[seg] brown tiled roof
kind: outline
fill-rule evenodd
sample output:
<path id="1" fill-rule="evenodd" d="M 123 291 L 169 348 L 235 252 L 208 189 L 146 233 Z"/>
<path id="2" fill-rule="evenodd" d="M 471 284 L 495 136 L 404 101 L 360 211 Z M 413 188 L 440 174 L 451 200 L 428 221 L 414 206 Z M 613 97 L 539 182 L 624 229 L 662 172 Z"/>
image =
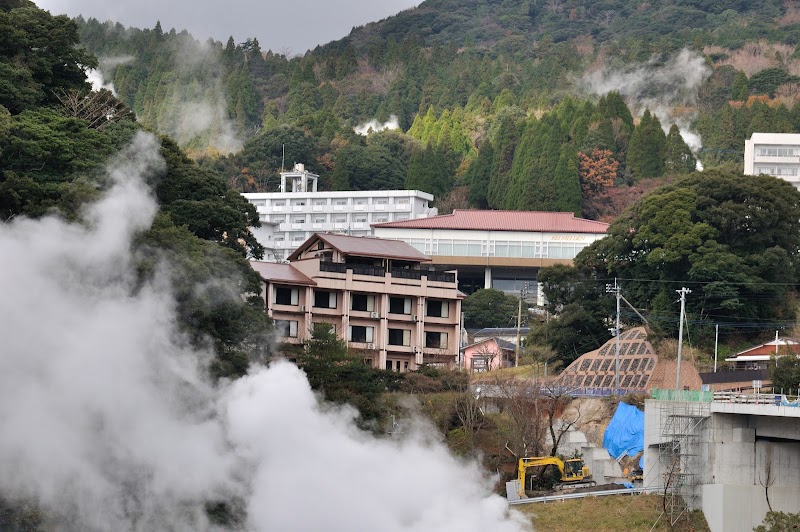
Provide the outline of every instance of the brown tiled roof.
<path id="1" fill-rule="evenodd" d="M 317 284 L 314 281 L 289 264 L 281 263 L 274 263 L 255 261 L 250 261 L 251 267 L 265 280 L 272 283 L 282 283 L 307 285 L 312 286 Z"/>
<path id="2" fill-rule="evenodd" d="M 290 261 L 297 258 L 314 242 L 317 237 L 321 239 L 344 254 L 354 256 L 387 258 L 421 262 L 430 262 L 430 258 L 403 241 L 385 239 L 370 237 L 359 237 L 330 233 L 315 233 L 288 257 Z"/>
<path id="3" fill-rule="evenodd" d="M 506 211 L 482 210 L 456 210 L 451 214 L 418 219 L 372 224 L 372 227 L 387 228 L 451 229 L 474 230 L 552 232 L 585 233 L 606 234 L 609 224 L 575 217 L 571 212 Z"/>

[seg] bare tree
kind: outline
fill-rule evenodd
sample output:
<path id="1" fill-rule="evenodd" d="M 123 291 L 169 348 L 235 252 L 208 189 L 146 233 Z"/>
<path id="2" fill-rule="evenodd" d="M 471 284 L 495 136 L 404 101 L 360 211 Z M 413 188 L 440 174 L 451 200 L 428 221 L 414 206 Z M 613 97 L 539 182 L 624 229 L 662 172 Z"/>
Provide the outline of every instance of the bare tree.
<path id="1" fill-rule="evenodd" d="M 572 397 L 566 393 L 563 389 L 552 384 L 544 386 L 547 422 L 552 444 L 550 451 L 550 456 L 557 456 L 558 448 L 564 436 L 580 419 L 580 408 L 575 408 L 573 418 L 575 419 L 565 419 L 564 413 L 566 408 L 572 401 Z"/>
<path id="2" fill-rule="evenodd" d="M 770 451 L 769 456 L 765 465 L 765 477 L 763 480 L 760 473 L 759 476 L 759 482 L 765 489 L 765 494 L 766 500 L 769 510 L 769 512 L 773 512 L 769 496 L 769 488 L 775 483 L 775 479 L 772 473 L 772 459 Z"/>
<path id="3" fill-rule="evenodd" d="M 117 122 L 124 119 L 135 120 L 133 112 L 107 89 L 85 93 L 76 90 L 68 91 L 62 91 L 56 95 L 59 100 L 62 112 L 67 116 L 76 118 L 86 121 L 89 128 L 102 129 L 110 123 Z"/>
<path id="4" fill-rule="evenodd" d="M 543 453 L 544 438 L 547 430 L 545 411 L 540 392 L 540 383 L 536 380 L 517 380 L 511 377 L 496 376 L 488 382 L 487 386 L 491 387 L 493 397 L 499 402 L 503 412 L 509 419 L 509 431 L 507 437 L 506 448 L 518 459 L 522 457 L 539 456 Z"/>
<path id="5" fill-rule="evenodd" d="M 479 395 L 468 388 L 467 390 L 457 396 L 454 404 L 455 410 L 465 434 L 470 451 L 474 448 L 474 443 L 475 437 L 480 430 L 485 419 L 484 413 L 479 403 L 480 399 Z"/>

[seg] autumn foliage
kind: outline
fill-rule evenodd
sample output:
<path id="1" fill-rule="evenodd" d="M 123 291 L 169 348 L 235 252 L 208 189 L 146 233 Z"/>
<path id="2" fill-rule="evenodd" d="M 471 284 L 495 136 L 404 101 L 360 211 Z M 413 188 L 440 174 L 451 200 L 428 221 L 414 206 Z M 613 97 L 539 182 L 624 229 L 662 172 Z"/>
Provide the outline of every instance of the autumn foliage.
<path id="1" fill-rule="evenodd" d="M 608 188 L 613 187 L 617 174 L 619 163 L 614 157 L 612 151 L 603 149 L 593 149 L 590 155 L 583 153 L 579 153 L 579 166 L 581 186 L 584 197 L 589 197 L 603 192 Z"/>

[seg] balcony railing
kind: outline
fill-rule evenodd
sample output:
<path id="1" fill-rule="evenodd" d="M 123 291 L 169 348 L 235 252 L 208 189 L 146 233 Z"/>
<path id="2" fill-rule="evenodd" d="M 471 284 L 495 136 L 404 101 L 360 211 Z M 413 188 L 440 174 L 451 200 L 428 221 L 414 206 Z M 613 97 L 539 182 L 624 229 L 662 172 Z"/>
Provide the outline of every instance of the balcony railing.
<path id="1" fill-rule="evenodd" d="M 344 263 L 340 263 L 321 261 L 320 264 L 320 271 L 326 272 L 339 273 L 347 273 L 348 265 Z"/>
<path id="2" fill-rule="evenodd" d="M 433 281 L 451 283 L 456 283 L 455 274 L 452 273 L 428 271 L 427 276 L 429 281 Z"/>
<path id="3" fill-rule="evenodd" d="M 341 263 L 320 261 L 320 271 L 324 272 L 341 273 L 345 273 L 349 270 L 353 270 L 353 274 L 383 277 L 386 273 L 385 269 L 381 267 L 357 264 Z M 421 280 L 422 276 L 427 276 L 429 281 L 452 283 L 456 282 L 455 274 L 446 272 L 441 272 L 407 269 L 394 268 L 390 270 L 392 277 L 402 279 L 408 279 Z"/>
<path id="4" fill-rule="evenodd" d="M 421 280 L 422 275 L 422 271 L 418 270 L 404 269 L 393 268 L 391 271 L 392 278 L 393 277 L 405 279 L 412 279 Z"/>

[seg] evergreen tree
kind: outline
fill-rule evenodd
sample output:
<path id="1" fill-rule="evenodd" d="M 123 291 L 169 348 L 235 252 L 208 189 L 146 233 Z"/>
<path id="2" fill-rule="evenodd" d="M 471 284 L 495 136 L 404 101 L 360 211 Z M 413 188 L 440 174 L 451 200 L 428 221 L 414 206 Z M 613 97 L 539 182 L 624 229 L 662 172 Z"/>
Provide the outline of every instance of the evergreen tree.
<path id="1" fill-rule="evenodd" d="M 556 200 L 552 208 L 557 211 L 562 212 L 572 212 L 579 216 L 582 210 L 582 202 L 580 178 L 578 168 L 578 154 L 574 147 L 570 144 L 564 144 L 561 149 L 558 163 L 553 176 L 553 189 L 557 192 Z"/>
<path id="2" fill-rule="evenodd" d="M 664 167 L 666 172 L 670 174 L 684 174 L 693 172 L 696 168 L 696 160 L 689 147 L 683 139 L 677 126 L 673 123 L 666 138 L 664 157 Z"/>
<path id="3" fill-rule="evenodd" d="M 749 89 L 748 78 L 744 72 L 739 71 L 736 75 L 733 83 L 731 96 L 733 100 L 742 101 L 747 101 L 749 94 Z"/>
<path id="4" fill-rule="evenodd" d="M 628 166 L 636 179 L 659 177 L 664 173 L 664 151 L 666 138 L 661 127 L 659 120 L 646 109 L 638 125 L 635 129 L 631 138 L 627 156 Z"/>

